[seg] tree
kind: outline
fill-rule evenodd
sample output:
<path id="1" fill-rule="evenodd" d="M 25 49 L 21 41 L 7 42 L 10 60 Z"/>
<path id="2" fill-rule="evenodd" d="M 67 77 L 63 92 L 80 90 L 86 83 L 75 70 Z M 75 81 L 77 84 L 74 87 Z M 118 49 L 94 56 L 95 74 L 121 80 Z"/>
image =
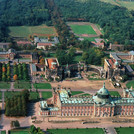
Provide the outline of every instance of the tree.
<path id="1" fill-rule="evenodd" d="M 6 72 L 6 68 L 4 67 L 2 67 L 2 72 L 5 73 Z"/>
<path id="2" fill-rule="evenodd" d="M 13 77 L 13 78 L 15 82 L 18 78 L 17 74 L 16 73 Z"/>

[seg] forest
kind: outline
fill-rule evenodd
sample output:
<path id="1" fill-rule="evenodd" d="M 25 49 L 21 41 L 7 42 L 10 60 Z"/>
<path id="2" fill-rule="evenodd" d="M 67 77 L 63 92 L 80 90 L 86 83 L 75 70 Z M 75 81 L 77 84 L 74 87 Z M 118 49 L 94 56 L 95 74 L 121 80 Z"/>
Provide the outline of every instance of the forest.
<path id="1" fill-rule="evenodd" d="M 104 38 L 108 38 L 110 42 L 115 43 L 115 42 L 118 43 L 127 45 L 134 44 L 134 40 L 133 42 L 134 36 L 134 11 L 128 11 L 126 8 L 117 6 L 116 5 L 112 5 L 108 3 L 101 2 L 98 0 L 74 0 L 54 0 L 56 4 L 60 9 L 62 14 L 65 21 L 86 21 L 94 23 L 99 24 L 102 29 L 103 27 L 104 33 Z"/>
<path id="2" fill-rule="evenodd" d="M 46 4 L 44 0 L 2 0 L 4 1 L 0 1 L 0 42 L 2 41 L 7 42 L 5 41 L 9 41 L 8 36 L 8 31 L 9 33 L 7 26 L 15 26 L 28 25 L 32 26 L 33 25 L 38 25 L 44 23 L 48 25 L 51 25 L 51 21 L 49 13 L 47 7 L 46 9 Z"/>

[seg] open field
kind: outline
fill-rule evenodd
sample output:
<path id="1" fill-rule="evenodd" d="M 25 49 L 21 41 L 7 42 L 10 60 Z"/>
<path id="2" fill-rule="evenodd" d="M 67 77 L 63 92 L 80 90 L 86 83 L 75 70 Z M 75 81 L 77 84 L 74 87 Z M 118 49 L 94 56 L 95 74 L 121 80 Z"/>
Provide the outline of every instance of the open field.
<path id="1" fill-rule="evenodd" d="M 131 1 L 127 1 L 113 0 L 100 0 L 100 1 L 108 3 L 119 6 L 124 7 L 125 7 L 129 10 L 134 10 L 134 1 L 129 2 Z"/>
<path id="2" fill-rule="evenodd" d="M 47 91 L 43 91 L 45 92 L 42 92 L 42 97 L 43 99 L 47 99 L 52 97 L 52 92 Z"/>
<path id="3" fill-rule="evenodd" d="M 42 37 L 45 36 L 49 35 L 52 36 L 56 36 L 57 35 L 55 30 L 54 27 L 49 27 L 43 24 L 44 25 L 34 26 L 13 26 L 9 27 L 10 33 L 9 34 L 13 37 L 28 37 L 30 35 L 34 35 L 32 34 L 37 35 L 38 35 Z"/>
<path id="4" fill-rule="evenodd" d="M 31 89 L 31 83 L 29 82 L 23 81 L 19 81 L 14 83 L 14 88 L 17 89 Z"/>
<path id="5" fill-rule="evenodd" d="M 129 88 L 133 87 L 134 89 L 134 80 L 131 81 L 126 84 L 126 87 Z"/>
<path id="6" fill-rule="evenodd" d="M 115 128 L 115 129 L 117 133 L 118 134 L 134 134 L 134 127 L 130 128 L 125 127 L 123 128 Z"/>
<path id="7" fill-rule="evenodd" d="M 90 25 L 81 25 L 73 24 L 69 24 L 69 25 L 74 33 L 77 34 L 92 34 L 96 35 L 96 33 Z"/>
<path id="8" fill-rule="evenodd" d="M 76 129 L 49 129 L 48 132 L 50 132 L 52 134 L 104 134 L 104 131 L 100 128 L 93 128 L 83 129 L 80 128 Z"/>
<path id="9" fill-rule="evenodd" d="M 33 84 L 34 88 L 39 89 L 52 89 L 51 84 L 49 83 L 35 83 Z"/>
<path id="10" fill-rule="evenodd" d="M 9 89 L 10 87 L 10 83 L 8 82 L 0 82 L 0 89 Z"/>

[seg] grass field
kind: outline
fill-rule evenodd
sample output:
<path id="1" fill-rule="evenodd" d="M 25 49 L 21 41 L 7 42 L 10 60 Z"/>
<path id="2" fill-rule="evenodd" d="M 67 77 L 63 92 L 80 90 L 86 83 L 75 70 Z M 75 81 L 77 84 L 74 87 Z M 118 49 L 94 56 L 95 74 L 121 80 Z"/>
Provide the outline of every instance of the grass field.
<path id="1" fill-rule="evenodd" d="M 116 96 L 120 97 L 120 95 L 118 91 L 109 91 L 109 92 L 111 96 L 115 96 L 118 97 Z"/>
<path id="2" fill-rule="evenodd" d="M 14 96 L 15 95 L 19 94 L 21 92 L 18 92 L 6 91 L 4 95 L 6 99 L 7 98 L 10 98 Z"/>
<path id="3" fill-rule="evenodd" d="M 86 93 L 86 94 L 79 95 L 80 97 L 87 96 L 91 96 L 91 95 Z"/>
<path id="4" fill-rule="evenodd" d="M 74 33 L 77 34 L 92 34 L 96 35 L 96 33 L 90 25 L 81 25 L 73 24 L 69 24 L 69 25 Z"/>
<path id="5" fill-rule="evenodd" d="M 49 129 L 48 132 L 50 132 L 52 134 L 104 134 L 104 133 L 103 129 L 99 128 L 92 128 L 84 129 L 78 128 L 80 129 Z"/>
<path id="6" fill-rule="evenodd" d="M 1 131 L 1 134 L 6 134 L 6 131 Z"/>
<path id="7" fill-rule="evenodd" d="M 29 131 L 25 130 L 12 130 L 11 129 L 10 134 L 29 134 Z"/>
<path id="8" fill-rule="evenodd" d="M 31 101 L 35 101 L 39 99 L 39 93 L 37 92 L 30 92 L 29 100 Z"/>
<path id="9" fill-rule="evenodd" d="M 9 89 L 10 87 L 10 83 L 8 82 L 9 83 L 5 82 L 0 82 L 0 89 Z"/>
<path id="10" fill-rule="evenodd" d="M 40 34 L 40 36 L 43 36 L 43 34 L 49 34 L 55 36 L 56 36 L 56 31 L 55 33 L 54 27 L 49 27 L 43 24 L 44 25 L 34 26 L 13 26 L 9 27 L 10 33 L 9 34 L 13 37 L 28 37 L 29 35 L 36 34 Z"/>
<path id="11" fill-rule="evenodd" d="M 24 81 L 19 81 L 14 83 L 14 88 L 17 89 L 31 89 L 31 83 Z"/>
<path id="12" fill-rule="evenodd" d="M 35 83 L 33 84 L 34 88 L 39 89 L 52 89 L 51 84 L 49 83 Z"/>
<path id="13" fill-rule="evenodd" d="M 118 134 L 134 134 L 134 127 L 130 128 L 124 127 L 126 128 L 115 128 L 115 129 L 117 133 Z"/>
<path id="14" fill-rule="evenodd" d="M 108 3 L 119 6 L 124 7 L 125 7 L 129 10 L 134 10 L 134 1 L 130 2 L 131 1 L 127 1 L 113 0 L 100 0 L 100 1 Z"/>
<path id="15" fill-rule="evenodd" d="M 47 99 L 52 97 L 52 92 L 47 91 L 43 91 L 45 92 L 42 92 L 42 97 L 43 99 Z"/>
<path id="16" fill-rule="evenodd" d="M 75 95 L 80 94 L 85 92 L 82 91 L 71 91 L 71 95 Z"/>
<path id="17" fill-rule="evenodd" d="M 126 84 L 126 87 L 129 88 L 133 87 L 134 89 L 134 80 L 131 81 Z"/>

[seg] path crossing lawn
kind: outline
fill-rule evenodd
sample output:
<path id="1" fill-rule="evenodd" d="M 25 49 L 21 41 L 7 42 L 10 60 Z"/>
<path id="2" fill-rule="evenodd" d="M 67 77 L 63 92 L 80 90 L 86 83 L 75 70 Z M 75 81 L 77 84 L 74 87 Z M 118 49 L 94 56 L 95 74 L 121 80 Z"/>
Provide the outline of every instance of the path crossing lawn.
<path id="1" fill-rule="evenodd" d="M 31 101 L 35 101 L 39 99 L 39 93 L 37 92 L 30 92 L 29 100 Z"/>
<path id="2" fill-rule="evenodd" d="M 23 81 L 19 81 L 14 83 L 14 88 L 17 89 L 31 89 L 31 83 L 29 82 Z"/>
<path id="3" fill-rule="evenodd" d="M 73 24 L 69 24 L 69 25 L 74 33 L 77 34 L 92 34 L 96 35 L 96 33 L 90 25 L 81 25 Z"/>
<path id="4" fill-rule="evenodd" d="M 42 97 L 43 99 L 47 99 L 52 97 L 52 92 L 47 91 L 43 91 L 45 92 L 42 92 Z"/>
<path id="5" fill-rule="evenodd" d="M 49 83 L 35 83 L 33 84 L 34 88 L 39 89 L 52 89 L 51 84 Z"/>
<path id="6" fill-rule="evenodd" d="M 0 89 L 9 89 L 10 87 L 10 83 L 8 82 L 0 82 Z"/>
<path id="7" fill-rule="evenodd" d="M 104 134 L 104 133 L 103 129 L 99 128 L 91 128 L 83 129 L 79 128 L 77 129 L 49 129 L 48 132 L 50 132 L 52 134 Z"/>
<path id="8" fill-rule="evenodd" d="M 126 84 L 126 87 L 129 88 L 133 87 L 134 89 L 134 80 L 131 81 Z"/>
<path id="9" fill-rule="evenodd" d="M 134 127 L 130 128 L 127 127 L 123 128 L 115 128 L 115 129 L 117 133 L 118 134 L 134 134 Z"/>
<path id="10" fill-rule="evenodd" d="M 91 95 L 86 93 L 86 94 L 79 95 L 79 97 L 84 97 L 82 96 L 90 97 Z"/>
<path id="11" fill-rule="evenodd" d="M 18 95 L 20 92 L 7 91 L 4 93 L 4 97 L 6 98 L 10 98 L 14 96 L 14 95 Z"/>
<path id="12" fill-rule="evenodd" d="M 120 95 L 118 91 L 109 91 L 110 95 L 113 96 L 118 97 L 116 96 L 120 97 Z"/>
<path id="13" fill-rule="evenodd" d="M 80 94 L 85 92 L 82 91 L 71 91 L 71 95 L 75 95 Z"/>

